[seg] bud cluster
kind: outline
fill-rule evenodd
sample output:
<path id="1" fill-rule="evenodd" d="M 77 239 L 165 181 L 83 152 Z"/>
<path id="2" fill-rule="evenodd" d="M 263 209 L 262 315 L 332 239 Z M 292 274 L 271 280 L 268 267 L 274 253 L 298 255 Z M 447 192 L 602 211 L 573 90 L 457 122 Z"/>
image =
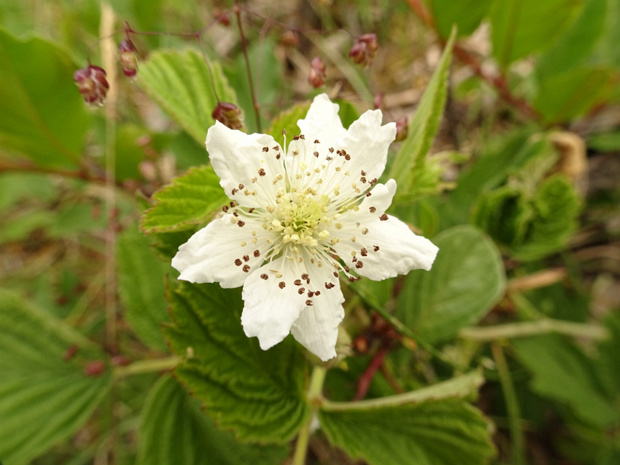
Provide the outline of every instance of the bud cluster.
<path id="1" fill-rule="evenodd" d="M 349 57 L 352 58 L 355 63 L 365 66 L 367 66 L 371 64 L 375 56 L 378 49 L 378 42 L 375 34 L 371 33 L 369 34 L 365 34 L 359 37 L 349 52 Z"/>
<path id="2" fill-rule="evenodd" d="M 321 58 L 317 56 L 313 58 L 310 64 L 310 71 L 308 77 L 308 82 L 315 88 L 322 86 L 326 77 L 326 67 L 324 63 Z"/>
<path id="3" fill-rule="evenodd" d="M 231 103 L 225 102 L 218 102 L 217 106 L 212 113 L 212 117 L 226 126 L 232 129 L 241 129 L 243 126 L 243 119 L 241 111 L 237 106 Z"/>
<path id="4" fill-rule="evenodd" d="M 109 85 L 106 78 L 106 73 L 101 67 L 90 64 L 88 67 L 78 70 L 74 74 L 74 80 L 85 102 L 91 105 L 96 105 L 100 106 L 104 104 L 106 99 L 106 95 L 109 88 Z"/>

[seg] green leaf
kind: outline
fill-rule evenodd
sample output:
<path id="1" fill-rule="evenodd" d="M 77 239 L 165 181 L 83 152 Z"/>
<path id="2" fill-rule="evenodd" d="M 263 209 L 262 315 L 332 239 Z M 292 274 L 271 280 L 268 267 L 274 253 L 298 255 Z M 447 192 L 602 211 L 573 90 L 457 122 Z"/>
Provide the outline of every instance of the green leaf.
<path id="1" fill-rule="evenodd" d="M 179 355 L 192 354 L 186 361 L 176 369 L 177 376 L 205 404 L 207 409 L 223 429 L 234 429 L 239 439 L 262 443 L 287 441 L 296 434 L 308 417 L 310 410 L 304 399 L 304 388 L 306 381 L 306 365 L 300 351 L 290 337 L 268 351 L 261 350 L 256 339 L 246 337 L 241 326 L 240 317 L 242 302 L 239 290 L 224 290 L 216 284 L 195 285 L 179 282 L 169 294 L 174 325 L 166 330 L 171 347 Z"/>
<path id="2" fill-rule="evenodd" d="M 546 122 L 555 122 L 566 121 L 586 113 L 596 105 L 602 103 L 610 97 L 615 89 L 617 72 L 607 67 L 593 68 L 586 68 L 572 69 L 565 73 L 551 76 L 539 83 L 539 87 L 533 103 L 535 107 L 541 114 Z"/>
<path id="3" fill-rule="evenodd" d="M 173 180 L 171 184 L 162 188 L 153 195 L 155 202 L 153 207 L 145 211 L 141 219 L 141 228 L 145 233 L 158 232 L 173 232 L 191 229 L 210 220 L 223 205 L 227 204 L 229 200 L 220 186 L 218 177 L 209 165 L 189 169 L 187 173 Z"/>
<path id="4" fill-rule="evenodd" d="M 0 61 L 2 68 L 0 75 L 0 100 L 2 104 L 0 115 L 0 145 L 7 154 L 19 157 L 27 157 L 39 165 L 46 167 L 73 167 L 80 161 L 84 137 L 89 121 L 89 116 L 86 112 L 86 107 L 73 81 L 73 74 L 78 68 L 65 51 L 54 44 L 41 38 L 17 39 L 0 28 Z"/>
<path id="5" fill-rule="evenodd" d="M 297 121 L 304 118 L 306 115 L 310 106 L 310 103 L 301 103 L 295 105 L 289 109 L 284 111 L 277 116 L 273 121 L 270 128 L 265 132 L 282 144 L 283 142 L 283 130 L 285 133 L 288 140 L 294 135 L 297 135 L 300 131 L 297 125 Z"/>
<path id="6" fill-rule="evenodd" d="M 593 362 L 579 349 L 567 339 L 556 335 L 546 335 L 512 341 L 512 346 L 518 358 L 533 374 L 532 389 L 541 395 L 569 405 L 580 418 L 594 425 L 603 426 L 619 420 L 618 412 L 614 410 L 613 406 L 600 390 L 596 376 L 592 369 Z"/>
<path id="7" fill-rule="evenodd" d="M 135 228 L 128 228 L 118 238 L 117 256 L 119 276 L 119 293 L 125 312 L 126 319 L 142 341 L 152 348 L 161 351 L 166 351 L 167 347 L 164 340 L 161 326 L 164 321 L 169 323 L 170 319 L 166 310 L 167 304 L 165 297 L 165 276 L 171 269 L 169 263 L 163 263 L 159 261 L 149 246 L 149 240 Z"/>
<path id="8" fill-rule="evenodd" d="M 217 90 L 217 94 L 221 101 L 237 104 L 236 96 L 233 90 L 229 85 L 218 62 L 210 60 L 211 73 L 202 55 L 193 49 L 182 51 L 158 51 L 150 55 L 150 59 L 140 67 L 138 82 L 148 95 L 164 109 L 169 115 L 173 119 L 199 143 L 204 144 L 208 128 L 215 122 L 211 115 L 218 102 L 213 87 Z"/>
<path id="9" fill-rule="evenodd" d="M 594 134 L 590 135 L 587 140 L 587 146 L 599 152 L 605 153 L 609 152 L 620 151 L 620 131 L 613 131 L 607 132 Z"/>
<path id="10" fill-rule="evenodd" d="M 475 31 L 483 18 L 484 18 L 493 2 L 493 0 L 462 0 L 455 2 L 452 0 L 430 0 L 430 5 L 436 24 L 439 33 L 444 39 L 449 37 L 451 33 L 453 25 L 457 25 L 458 37 L 467 36 Z"/>
<path id="11" fill-rule="evenodd" d="M 579 10 L 582 0 L 546 0 L 542 2 L 538 0 L 502 0 L 494 2 L 490 16 L 492 32 L 491 37 L 493 48 L 493 54 L 500 64 L 505 67 L 514 61 L 524 57 L 533 52 L 541 50 L 549 46 L 569 25 Z"/>
<path id="12" fill-rule="evenodd" d="M 494 244 L 476 228 L 469 226 L 459 226 L 447 230 L 435 237 L 433 241 L 440 249 L 431 271 L 413 271 L 407 277 L 397 303 L 397 316 L 408 326 L 429 342 L 444 341 L 452 337 L 462 328 L 474 324 L 491 309 L 503 295 L 505 287 L 505 278 L 502 260 Z"/>
<path id="13" fill-rule="evenodd" d="M 27 464 L 57 443 L 71 436 L 86 422 L 107 392 L 110 386 L 111 378 L 108 369 L 98 376 L 87 376 L 84 370 L 91 362 L 103 359 L 104 355 L 99 349 L 70 327 L 43 311 L 28 304 L 15 294 L 0 290 L 0 371 L 0 439 L 0 456 L 6 465 L 16 465 Z M 72 351 L 76 351 L 72 357 L 67 357 Z"/>
<path id="14" fill-rule="evenodd" d="M 593 50 L 604 29 L 605 20 L 608 12 L 608 0 L 585 0 L 579 15 L 574 22 L 552 47 L 538 58 L 535 70 L 537 78 L 542 81 L 551 76 L 561 74 L 570 70 L 584 61 Z"/>
<path id="15" fill-rule="evenodd" d="M 429 465 L 454 465 L 456 459 L 459 465 L 483 465 L 495 454 L 487 423 L 479 411 L 470 405 L 457 399 L 430 400 L 416 404 L 377 408 L 370 410 L 319 411 L 319 418 L 323 429 L 331 443 L 341 448 L 352 457 L 364 459 L 371 465 L 400 465 L 404 464 Z"/>
<path id="16" fill-rule="evenodd" d="M 402 144 L 391 167 L 389 177 L 395 179 L 399 187 L 398 197 L 410 197 L 415 196 L 417 187 L 416 182 L 424 171 L 426 162 L 425 158 L 430 148 L 433 139 L 438 129 L 446 98 L 447 79 L 452 55 L 452 49 L 456 34 L 453 32 L 445 47 L 444 52 L 429 84 L 425 91 L 409 126 L 408 136 Z"/>
<path id="17" fill-rule="evenodd" d="M 138 465 L 169 465 L 173 464 L 196 465 L 236 465 L 246 463 L 259 465 L 280 464 L 289 453 L 288 446 L 262 446 L 238 443 L 232 433 L 220 431 L 211 419 L 200 411 L 200 404 L 190 397 L 172 377 L 163 376 L 149 393 L 142 411 L 140 426 L 140 446 L 138 454 Z"/>

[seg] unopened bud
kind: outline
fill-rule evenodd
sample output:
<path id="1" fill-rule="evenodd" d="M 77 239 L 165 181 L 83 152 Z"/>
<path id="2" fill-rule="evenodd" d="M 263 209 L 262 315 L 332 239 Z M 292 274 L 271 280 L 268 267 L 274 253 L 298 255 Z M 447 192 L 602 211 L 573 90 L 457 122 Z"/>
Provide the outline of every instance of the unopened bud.
<path id="1" fill-rule="evenodd" d="M 381 109 L 383 108 L 384 98 L 384 94 L 380 92 L 376 94 L 375 95 L 373 101 L 374 109 Z"/>
<path id="2" fill-rule="evenodd" d="M 229 26 L 231 22 L 229 16 L 227 12 L 223 13 L 222 14 L 218 8 L 214 12 L 214 17 L 216 21 L 226 27 L 228 27 Z"/>
<path id="3" fill-rule="evenodd" d="M 219 102 L 218 104 L 212 113 L 212 117 L 226 126 L 232 129 L 241 129 L 243 126 L 243 117 L 240 109 L 235 105 L 231 103 L 225 102 Z"/>
<path id="4" fill-rule="evenodd" d="M 91 105 L 95 105 L 100 106 L 104 104 L 109 85 L 106 79 L 106 72 L 101 67 L 90 64 L 88 67 L 78 70 L 74 73 L 74 80 L 85 102 Z"/>
<path id="5" fill-rule="evenodd" d="M 395 141 L 396 142 L 402 141 L 406 139 L 408 134 L 408 122 L 406 117 L 400 117 L 396 122 L 396 127 L 397 131 Z"/>
<path id="6" fill-rule="evenodd" d="M 137 50 L 131 40 L 127 39 L 121 42 L 118 49 L 119 53 L 119 59 L 121 67 L 126 77 L 133 78 L 136 76 L 138 69 L 138 61 Z"/>
<path id="7" fill-rule="evenodd" d="M 378 44 L 376 35 L 371 33 L 363 35 L 357 39 L 357 41 L 351 49 L 349 55 L 355 63 L 365 66 L 367 66 L 371 64 L 375 56 L 378 49 Z"/>
<path id="8" fill-rule="evenodd" d="M 315 88 L 322 86 L 326 77 L 326 67 L 324 63 L 320 57 L 314 57 L 311 62 L 310 67 L 311 65 L 310 71 L 308 77 L 308 82 Z"/>
<path id="9" fill-rule="evenodd" d="M 293 31 L 289 30 L 287 30 L 281 35 L 279 40 L 280 44 L 286 47 L 291 47 L 289 48 L 297 47 L 299 44 L 299 38 L 297 33 Z"/>

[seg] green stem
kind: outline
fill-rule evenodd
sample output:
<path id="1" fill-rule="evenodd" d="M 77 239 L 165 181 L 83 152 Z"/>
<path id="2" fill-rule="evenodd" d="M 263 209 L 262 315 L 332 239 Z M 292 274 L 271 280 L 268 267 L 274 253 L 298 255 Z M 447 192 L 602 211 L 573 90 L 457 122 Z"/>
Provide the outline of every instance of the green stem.
<path id="1" fill-rule="evenodd" d="M 482 374 L 478 371 L 474 371 L 465 375 L 453 378 L 447 381 L 406 393 L 374 399 L 351 402 L 332 402 L 324 398 L 321 404 L 321 410 L 328 411 L 365 410 L 376 408 L 389 407 L 422 402 L 426 400 L 459 397 L 465 397 L 476 391 L 480 387 L 484 381 Z"/>
<path id="2" fill-rule="evenodd" d="M 524 439 L 523 432 L 520 425 L 520 411 L 516 395 L 503 350 L 499 344 L 492 344 L 491 347 L 498 372 L 501 385 L 505 400 L 509 423 L 509 427 L 512 445 L 512 465 L 525 465 L 524 444 Z"/>
<path id="3" fill-rule="evenodd" d="M 145 360 L 135 362 L 127 366 L 118 367 L 114 369 L 114 379 L 118 380 L 125 377 L 140 374 L 165 371 L 175 368 L 181 361 L 181 357 L 173 356 L 169 358 Z"/>
<path id="4" fill-rule="evenodd" d="M 308 444 L 310 433 L 310 426 L 312 422 L 322 398 L 322 389 L 326 373 L 326 368 L 321 366 L 315 366 L 312 373 L 307 394 L 307 401 L 312 407 L 312 413 L 302 428 L 298 436 L 294 455 L 292 465 L 304 465 L 307 453 Z"/>
<path id="5" fill-rule="evenodd" d="M 257 131 L 262 133 L 258 99 L 257 101 L 250 62 L 247 50 L 247 41 L 243 29 L 241 14 L 241 9 L 238 4 L 238 0 L 235 0 L 235 5 L 234 10 L 237 20 L 243 54 L 247 72 L 251 97 L 256 121 Z"/>
<path id="6" fill-rule="evenodd" d="M 549 319 L 543 319 L 531 322 L 522 322 L 491 326 L 487 327 L 477 327 L 465 328 L 458 333 L 461 338 L 482 342 L 488 342 L 496 340 L 530 336 L 543 334 L 554 333 L 597 340 L 602 340 L 608 337 L 607 331 L 602 327 L 598 325 L 579 323 Z"/>

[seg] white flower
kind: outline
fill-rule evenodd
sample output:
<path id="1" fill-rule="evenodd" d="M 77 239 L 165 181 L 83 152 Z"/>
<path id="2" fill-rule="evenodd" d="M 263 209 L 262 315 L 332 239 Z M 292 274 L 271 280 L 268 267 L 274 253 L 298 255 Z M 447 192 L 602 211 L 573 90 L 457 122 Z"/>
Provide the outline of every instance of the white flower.
<path id="1" fill-rule="evenodd" d="M 438 250 L 430 241 L 413 233 L 405 223 L 385 213 L 395 193 L 396 183 L 376 184 L 385 167 L 388 148 L 397 133 L 394 122 L 381 127 L 382 115 L 379 110 L 366 112 L 345 131 L 338 115 L 338 107 L 323 93 L 315 98 L 305 119 L 297 121 L 302 134 L 290 141 L 286 154 L 272 136 L 260 134 L 247 135 L 217 123 L 208 130 L 206 145 L 212 165 L 228 197 L 233 201 L 223 214 L 195 234 L 179 250 L 171 263 L 181 273 L 179 279 L 197 283 L 218 282 L 225 288 L 243 287 L 244 308 L 241 319 L 246 336 L 258 336 L 261 348 L 265 350 L 280 342 L 290 333 L 304 346 L 324 361 L 334 357 L 339 324 L 344 316 L 339 278 L 343 275 L 354 281 L 360 276 L 380 281 L 415 269 L 430 269 Z"/>

